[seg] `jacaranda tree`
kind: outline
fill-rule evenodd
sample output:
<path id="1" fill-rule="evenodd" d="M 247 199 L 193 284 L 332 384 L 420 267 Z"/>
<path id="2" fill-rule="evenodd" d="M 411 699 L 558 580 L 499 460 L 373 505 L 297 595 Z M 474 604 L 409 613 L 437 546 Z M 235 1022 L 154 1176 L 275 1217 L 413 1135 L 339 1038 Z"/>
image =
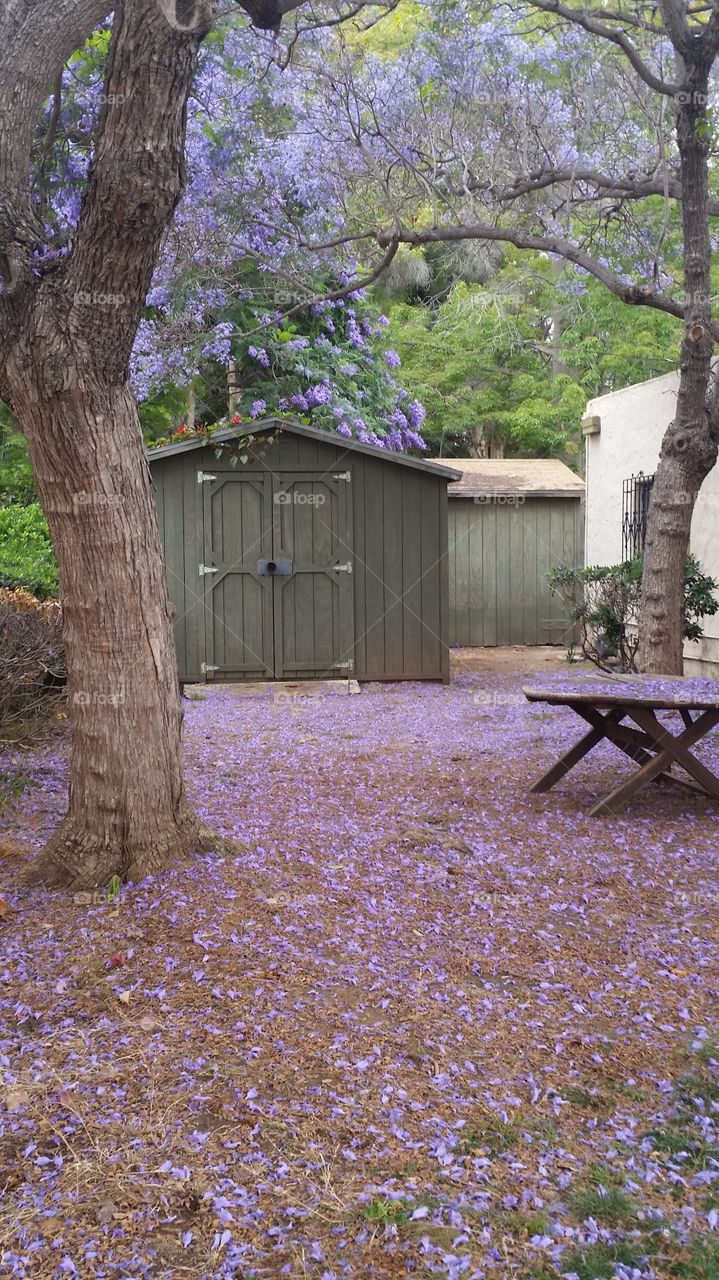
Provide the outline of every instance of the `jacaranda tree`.
<path id="1" fill-rule="evenodd" d="M 104 67 L 100 111 L 85 174 L 81 174 L 76 224 L 67 244 L 57 253 L 58 216 L 48 214 L 39 191 L 55 128 L 53 113 L 42 110 L 66 63 L 109 15 L 109 0 L 16 0 L 0 9 L 0 397 L 11 407 L 26 436 L 40 501 L 47 517 L 60 569 L 73 739 L 68 815 L 40 857 L 34 873 L 51 883 L 81 886 L 106 882 L 110 876 L 143 877 L 185 851 L 207 845 L 211 838 L 191 810 L 182 785 L 181 711 L 168 596 L 153 499 L 135 399 L 129 381 L 131 354 L 166 232 L 184 186 L 187 109 L 202 46 L 219 14 L 215 0 L 116 0 Z M 275 28 L 296 0 L 247 0 L 243 7 L 259 28 Z M 223 20 L 238 21 L 234 5 Z"/>
<path id="2" fill-rule="evenodd" d="M 711 366 L 719 329 L 711 309 L 711 224 L 719 210 L 710 190 L 710 161 L 716 150 L 711 101 L 719 42 L 719 10 L 678 0 L 662 0 L 652 7 L 626 0 L 610 7 L 539 0 L 504 7 L 463 0 L 434 6 L 417 35 L 393 57 L 368 56 L 358 42 L 346 42 L 332 59 L 316 57 L 312 69 L 317 134 L 324 137 L 330 117 L 341 136 L 352 140 L 362 207 L 350 210 L 359 235 L 374 229 L 380 248 L 454 243 L 469 240 L 508 244 L 566 262 L 592 276 L 630 307 L 649 307 L 681 320 L 684 329 L 677 355 L 681 373 L 676 415 L 664 438 L 651 503 L 642 589 L 640 666 L 648 672 L 682 671 L 682 582 L 693 508 L 701 484 L 716 461 L 719 442 L 719 392 Z"/>

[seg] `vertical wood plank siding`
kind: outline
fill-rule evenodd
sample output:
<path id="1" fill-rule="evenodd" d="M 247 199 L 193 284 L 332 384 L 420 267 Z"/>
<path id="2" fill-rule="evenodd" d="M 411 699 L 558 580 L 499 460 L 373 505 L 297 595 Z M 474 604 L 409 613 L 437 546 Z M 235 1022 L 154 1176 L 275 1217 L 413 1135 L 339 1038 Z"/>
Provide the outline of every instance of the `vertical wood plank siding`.
<path id="1" fill-rule="evenodd" d="M 447 631 L 449 616 L 448 581 L 447 482 L 440 476 L 387 461 L 286 431 L 246 470 L 271 472 L 273 477 L 294 471 L 335 474 L 351 472 L 351 530 L 346 531 L 353 573 L 342 585 L 352 590 L 349 653 L 355 663 L 352 672 L 338 671 L 362 679 L 448 679 Z M 205 504 L 205 486 L 196 481 L 200 469 L 215 476 L 236 475 L 226 458 L 217 458 L 211 448 L 150 460 L 165 553 L 170 594 L 177 611 L 175 631 L 180 677 L 185 682 L 203 680 L 202 663 L 219 661 L 206 650 L 206 637 L 219 653 L 223 625 L 238 631 L 231 599 L 238 586 L 227 579 L 227 590 L 212 591 L 212 577 L 200 578 L 198 569 L 205 556 L 205 523 L 210 506 Z M 324 626 L 323 619 L 336 613 L 337 590 L 329 580 L 316 583 L 312 610 L 308 601 L 295 607 L 291 584 L 284 585 L 284 624 L 298 628 L 296 642 L 288 647 L 285 657 L 301 661 L 305 628 Z M 307 556 L 320 554 L 323 532 L 317 527 Z M 244 530 L 229 542 L 248 542 L 250 531 Z M 231 678 L 244 678 L 238 671 Z"/>
<path id="2" fill-rule="evenodd" d="M 449 645 L 475 646 L 559 644 L 568 640 L 567 625 L 560 602 L 551 596 L 546 580 L 547 571 L 560 564 L 582 565 L 581 502 L 574 498 L 529 497 L 520 505 L 505 505 L 494 502 L 476 503 L 471 499 L 449 498 Z"/>

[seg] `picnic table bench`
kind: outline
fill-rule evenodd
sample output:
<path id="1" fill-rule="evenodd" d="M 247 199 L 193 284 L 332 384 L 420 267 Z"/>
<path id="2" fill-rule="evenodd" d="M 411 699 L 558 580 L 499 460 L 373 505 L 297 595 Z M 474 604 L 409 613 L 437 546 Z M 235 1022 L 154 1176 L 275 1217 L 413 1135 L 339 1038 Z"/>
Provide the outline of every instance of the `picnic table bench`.
<path id="1" fill-rule="evenodd" d="M 719 681 L 704 678 L 604 675 L 597 673 L 542 677 L 525 686 L 523 692 L 529 701 L 570 707 L 591 729 L 530 788 L 535 793 L 548 791 L 602 740 L 607 739 L 640 767 L 635 772 L 591 808 L 590 816 L 616 812 L 651 782 L 672 781 L 719 800 L 719 779 L 690 750 L 719 722 Z M 658 718 L 657 712 L 677 713 L 676 733 Z M 679 777 L 673 770 L 677 765 L 685 772 Z"/>

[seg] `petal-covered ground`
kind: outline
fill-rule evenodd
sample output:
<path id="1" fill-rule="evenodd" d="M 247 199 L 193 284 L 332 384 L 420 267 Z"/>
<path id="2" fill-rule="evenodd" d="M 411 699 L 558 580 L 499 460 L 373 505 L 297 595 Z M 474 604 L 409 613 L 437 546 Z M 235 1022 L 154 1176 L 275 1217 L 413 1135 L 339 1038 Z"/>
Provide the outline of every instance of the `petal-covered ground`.
<path id="1" fill-rule="evenodd" d="M 588 819 L 590 804 L 632 767 L 611 746 L 603 745 L 549 795 L 529 796 L 528 786 L 582 731 L 572 712 L 525 702 L 520 675 L 464 672 L 449 685 L 366 685 L 360 696 L 289 697 L 281 688 L 255 693 L 213 687 L 187 704 L 187 765 L 194 804 L 218 832 L 240 841 L 236 857 L 209 856 L 121 892 L 119 903 L 7 889 L 11 913 L 0 922 L 0 1275 L 37 1277 L 337 1277 L 652 1277 L 706 1280 L 719 1275 L 719 1067 L 713 1056 L 713 1031 L 719 1024 L 719 812 L 675 786 L 652 786 L 620 817 Z M 6 843 L 0 880 L 11 887 L 14 839 L 39 846 L 63 812 L 66 743 L 57 738 L 36 753 L 6 752 L 0 764 L 11 797 L 0 820 Z M 705 758 L 719 767 L 719 735 L 705 745 Z"/>

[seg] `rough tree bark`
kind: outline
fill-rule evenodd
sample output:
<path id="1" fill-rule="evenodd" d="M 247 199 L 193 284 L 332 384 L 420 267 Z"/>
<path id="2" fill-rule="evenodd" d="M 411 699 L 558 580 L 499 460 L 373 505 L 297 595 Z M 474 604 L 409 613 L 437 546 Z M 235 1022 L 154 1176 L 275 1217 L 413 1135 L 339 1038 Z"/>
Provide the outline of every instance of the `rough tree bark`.
<path id="1" fill-rule="evenodd" d="M 46 882 L 85 886 L 105 883 L 111 874 L 138 879 L 159 869 L 179 855 L 215 843 L 188 807 L 183 785 L 181 735 L 182 716 L 165 573 L 145 453 L 135 404 L 127 386 L 89 386 L 39 404 L 33 387 L 28 398 L 14 401 L 27 437 L 40 499 L 47 516 L 59 564 L 68 673 L 68 695 L 73 727 L 69 813 L 33 868 L 33 876 Z"/>
<path id="2" fill-rule="evenodd" d="M 685 280 L 685 327 L 681 346 L 680 375 L 676 414 L 664 436 L 649 509 L 643 573 L 638 664 L 641 671 L 657 674 L 683 674 L 682 614 L 677 604 L 683 600 L 685 562 L 689 547 L 692 517 L 699 489 L 716 462 L 719 444 L 719 425 L 713 389 L 711 364 L 714 345 L 711 334 L 709 201 L 707 108 L 710 70 L 717 50 L 714 43 L 686 45 L 686 22 L 672 19 L 669 32 L 675 45 L 681 78 L 681 91 L 677 96 L 677 139 L 680 162 L 682 194 L 683 253 Z M 674 4 L 665 5 L 670 15 Z"/>
<path id="3" fill-rule="evenodd" d="M 59 563 L 73 736 L 68 814 L 28 875 L 30 879 L 79 888 L 104 884 L 113 874 L 136 879 L 154 872 L 179 855 L 217 843 L 188 806 L 182 778 L 181 703 L 163 558 L 138 414 L 128 383 L 129 356 L 163 235 L 182 191 L 186 107 L 199 49 L 215 14 L 215 0 L 117 0 L 105 82 L 105 101 L 80 222 L 69 255 L 49 271 L 33 270 L 30 256 L 43 234 L 28 197 L 32 132 L 45 97 L 63 63 L 111 7 L 100 0 L 19 0 L 0 14 L 0 395 L 13 409 L 26 436 L 38 490 Z M 250 6 L 259 24 L 275 26 L 282 10 L 271 0 Z"/>

